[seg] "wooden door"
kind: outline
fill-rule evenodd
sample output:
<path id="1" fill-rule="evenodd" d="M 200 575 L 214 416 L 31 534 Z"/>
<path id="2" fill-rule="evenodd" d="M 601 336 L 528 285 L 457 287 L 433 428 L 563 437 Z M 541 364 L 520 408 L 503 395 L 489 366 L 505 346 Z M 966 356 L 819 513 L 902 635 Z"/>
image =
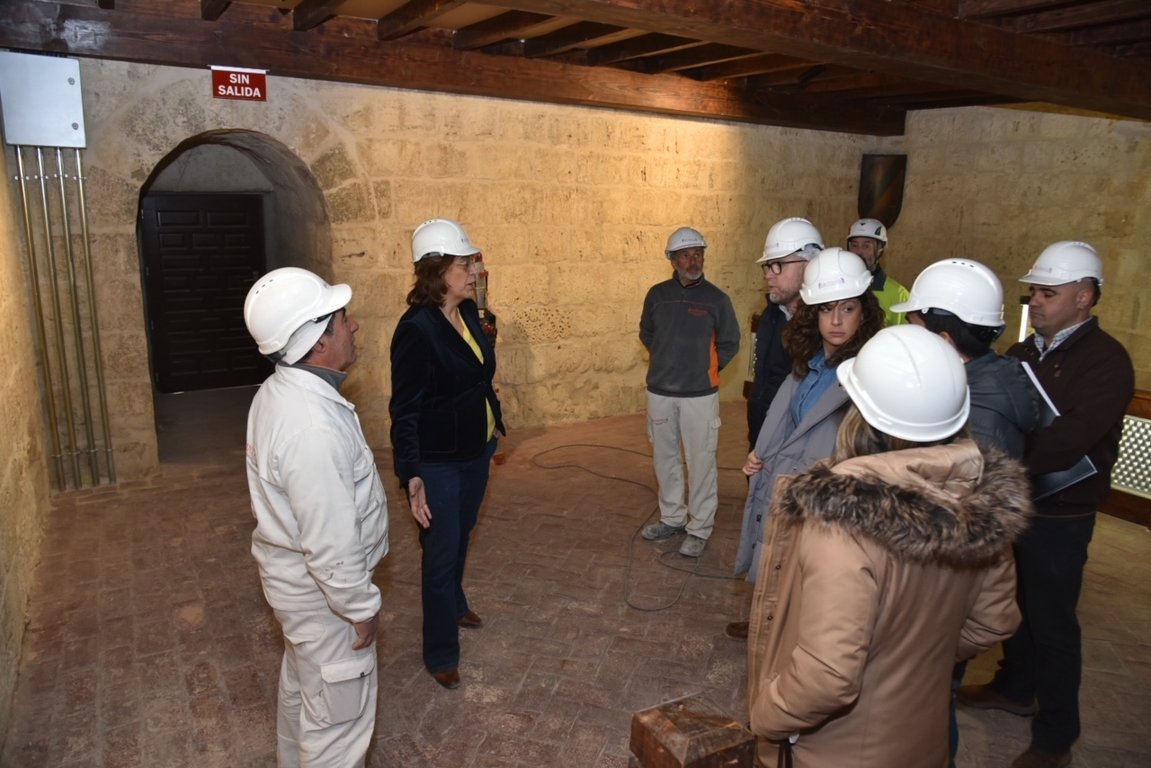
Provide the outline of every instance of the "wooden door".
<path id="1" fill-rule="evenodd" d="M 148 194 L 143 200 L 141 210 L 141 242 L 152 367 L 156 390 L 164 393 L 259 384 L 271 372 L 271 365 L 258 352 L 243 322 L 243 304 L 249 288 L 266 269 L 261 194 Z"/>

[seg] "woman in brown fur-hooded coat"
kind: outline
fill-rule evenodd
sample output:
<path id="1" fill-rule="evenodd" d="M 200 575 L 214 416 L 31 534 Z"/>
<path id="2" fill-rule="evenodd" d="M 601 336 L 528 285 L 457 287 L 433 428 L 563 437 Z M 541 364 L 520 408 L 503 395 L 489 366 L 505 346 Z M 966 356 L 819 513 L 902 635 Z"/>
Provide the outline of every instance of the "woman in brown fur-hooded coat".
<path id="1" fill-rule="evenodd" d="M 953 436 L 934 444 L 918 444 L 878 433 L 853 405 L 845 419 L 834 459 L 796 477 L 783 480 L 777 488 L 756 584 L 749 630 L 749 711 L 761 766 L 776 766 L 783 746 L 798 735 L 790 749 L 796 768 L 942 768 L 948 764 L 949 681 L 953 665 L 1012 635 L 1019 622 L 1011 544 L 1024 528 L 1031 509 L 1027 479 L 1021 465 L 995 452 L 984 455 L 972 440 Z"/>

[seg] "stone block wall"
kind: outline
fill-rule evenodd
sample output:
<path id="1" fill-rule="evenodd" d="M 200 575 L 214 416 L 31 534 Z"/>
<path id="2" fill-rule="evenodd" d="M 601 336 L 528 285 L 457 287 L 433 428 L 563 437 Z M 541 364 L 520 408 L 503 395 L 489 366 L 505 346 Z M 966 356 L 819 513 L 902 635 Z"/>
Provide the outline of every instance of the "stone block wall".
<path id="1" fill-rule="evenodd" d="M 890 143 L 909 156 L 903 211 L 891 233 L 889 271 L 909 287 L 920 270 L 933 261 L 951 257 L 974 258 L 992 267 L 1003 281 L 1008 329 L 1000 343 L 1004 348 L 1019 336 L 1020 297 L 1028 292 L 1018 281 L 1046 245 L 1059 240 L 1084 240 L 1097 247 L 1104 262 L 1103 296 L 1095 311 L 1103 327 L 1127 347 L 1135 363 L 1138 389 L 1151 389 L 1151 310 L 1144 281 L 1151 261 L 1151 127 L 1150 123 L 1034 108 L 968 108 L 916 113 L 909 117 L 906 137 Z"/>
<path id="2" fill-rule="evenodd" d="M 259 131 L 287 147 L 303 161 L 323 192 L 332 239 L 330 274 L 357 290 L 352 309 L 360 323 L 360 360 L 349 383 L 349 395 L 358 403 L 369 439 L 381 445 L 387 441 L 388 343 L 411 280 L 410 232 L 433 215 L 459 218 L 483 249 L 490 273 L 490 300 L 500 324 L 498 385 L 513 429 L 642 410 L 646 356 L 636 334 L 646 288 L 671 274 L 662 250 L 668 233 L 682 224 L 697 226 L 710 241 L 707 277 L 729 292 L 744 323 L 763 303 L 761 272 L 754 264 L 769 225 L 785 215 L 805 215 L 843 229 L 854 215 L 861 137 L 654 117 L 616 112 L 272 78 L 266 104 L 212 100 L 203 71 L 83 60 L 82 73 L 89 144 L 85 158 L 101 194 L 91 217 L 103 299 L 115 317 L 103 326 L 119 474 L 127 478 L 151 471 L 155 456 L 142 295 L 134 236 L 139 187 L 165 157 L 187 138 L 219 129 Z M 723 398 L 739 399 L 747 366 L 747 344 L 723 377 Z"/>
<path id="3" fill-rule="evenodd" d="M 0 741 L 10 720 L 11 694 L 14 690 L 34 572 L 38 561 L 49 509 L 49 462 L 39 386 L 39 372 L 30 297 L 18 224 L 19 217 L 6 215 L 19 202 L 12 193 L 9 154 L 0 154 L 0 170 L 5 180 L 0 191 L 0 251 L 0 345 L 5 351 L 5 364 L 0 367 L 0 435 L 5 449 L 0 454 Z"/>
<path id="4" fill-rule="evenodd" d="M 669 231 L 686 223 L 700 228 L 710 241 L 707 277 L 729 293 L 744 324 L 763 304 L 763 276 L 754 263 L 769 225 L 786 215 L 806 215 L 822 229 L 828 244 L 839 244 L 855 214 L 860 157 L 864 152 L 906 152 L 910 159 L 903 212 L 893 229 L 887 268 L 907 285 L 928 262 L 952 254 L 981 258 L 1000 272 L 1012 297 L 1018 276 L 1043 246 L 1056 239 L 1082 236 L 1102 248 L 1111 275 L 1099 313 L 1135 355 L 1141 386 L 1151 385 L 1151 355 L 1136 280 L 1148 231 L 1146 124 L 1099 117 L 1007 109 L 955 109 L 911 115 L 905 137 L 881 139 L 272 77 L 266 104 L 211 99 L 204 71 L 87 60 L 81 63 L 89 144 L 86 154 L 104 351 L 118 473 L 125 480 L 156 470 L 156 446 L 135 225 L 140 188 L 181 142 L 216 130 L 249 131 L 268 137 L 298 158 L 322 193 L 330 275 L 354 286 L 361 355 L 348 386 L 373 444 L 387 444 L 388 344 L 412 276 L 408 242 L 414 226 L 433 215 L 459 218 L 486 253 L 492 305 L 500 324 L 498 383 L 512 429 L 642 411 L 646 358 L 636 331 L 646 288 L 671 274 L 662 252 Z M 722 398 L 739 400 L 748 362 L 748 339 L 723 377 Z"/>

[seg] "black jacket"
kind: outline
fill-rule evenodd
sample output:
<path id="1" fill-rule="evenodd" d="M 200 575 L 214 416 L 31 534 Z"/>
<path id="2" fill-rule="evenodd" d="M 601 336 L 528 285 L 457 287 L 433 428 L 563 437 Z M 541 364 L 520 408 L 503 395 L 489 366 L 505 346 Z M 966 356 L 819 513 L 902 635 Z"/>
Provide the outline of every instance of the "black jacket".
<path id="1" fill-rule="evenodd" d="M 392 396 L 389 405 L 395 473 L 405 487 L 411 478 L 419 477 L 419 462 L 466 461 L 480 456 L 488 441 L 486 403 L 491 405 L 498 431 L 505 434 L 500 405 L 492 385 L 496 365 L 494 350 L 482 331 L 477 306 L 467 299 L 459 307 L 461 317 L 483 353 L 482 362 L 437 306 L 416 306 L 408 309 L 398 323 L 391 342 Z"/>
<path id="2" fill-rule="evenodd" d="M 756 332 L 755 366 L 752 385 L 747 404 L 748 436 L 749 447 L 754 448 L 771 403 L 782 383 L 792 371 L 792 359 L 784 347 L 782 336 L 788 320 L 782 309 L 769 301 L 760 318 Z"/>
<path id="3" fill-rule="evenodd" d="M 1037 514 L 1044 516 L 1085 514 L 1096 511 L 1109 492 L 1111 471 L 1116 462 L 1124 414 L 1134 395 L 1134 371 L 1130 356 L 1119 342 L 1100 328 L 1096 318 L 1092 317 L 1040 361 L 1033 335 L 1009 348 L 1008 354 L 1029 364 L 1061 415 L 1048 426 L 1037 429 L 1028 436 L 1023 461 L 1033 476 L 1070 468 L 1086 453 L 1097 468 L 1096 474 L 1036 503 Z"/>

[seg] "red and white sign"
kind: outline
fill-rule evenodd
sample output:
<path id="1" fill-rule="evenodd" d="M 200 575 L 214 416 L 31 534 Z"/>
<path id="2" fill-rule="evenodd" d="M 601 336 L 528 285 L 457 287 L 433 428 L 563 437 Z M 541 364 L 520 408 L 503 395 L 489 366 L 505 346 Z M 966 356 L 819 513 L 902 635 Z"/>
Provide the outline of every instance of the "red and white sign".
<path id="1" fill-rule="evenodd" d="M 267 93 L 266 70 L 243 69 L 218 67 L 212 67 L 212 94 L 214 98 L 257 101 L 266 101 Z"/>

